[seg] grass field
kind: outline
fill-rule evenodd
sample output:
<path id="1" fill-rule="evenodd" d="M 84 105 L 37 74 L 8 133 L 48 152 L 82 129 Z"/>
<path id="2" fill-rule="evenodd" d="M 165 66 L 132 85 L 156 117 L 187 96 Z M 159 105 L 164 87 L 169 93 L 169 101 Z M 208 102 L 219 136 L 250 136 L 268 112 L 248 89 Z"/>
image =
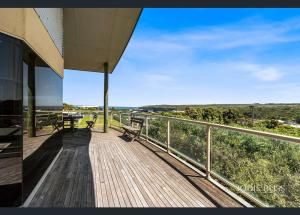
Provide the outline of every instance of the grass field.
<path id="1" fill-rule="evenodd" d="M 93 119 L 93 115 L 92 114 L 90 115 L 84 115 L 84 117 L 78 121 L 78 128 L 85 128 L 87 126 L 86 121 L 91 120 Z M 97 117 L 96 123 L 94 128 L 102 128 L 103 126 L 104 116 L 102 115 L 98 115 L 98 119 Z M 119 126 L 119 122 L 113 119 L 112 122 L 110 116 L 109 115 L 109 124 L 110 126 L 110 122 L 113 126 Z"/>

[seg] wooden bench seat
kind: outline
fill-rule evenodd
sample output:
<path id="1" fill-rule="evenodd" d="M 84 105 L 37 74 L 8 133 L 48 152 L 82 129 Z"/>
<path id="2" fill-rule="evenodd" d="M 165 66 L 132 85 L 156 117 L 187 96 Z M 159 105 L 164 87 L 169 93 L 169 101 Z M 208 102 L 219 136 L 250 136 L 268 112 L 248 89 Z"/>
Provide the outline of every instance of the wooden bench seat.
<path id="1" fill-rule="evenodd" d="M 123 129 L 135 131 L 139 131 L 140 129 L 139 128 L 135 128 L 131 126 L 123 126 Z"/>
<path id="2" fill-rule="evenodd" d="M 122 127 L 124 130 L 123 136 L 127 135 L 127 136 L 131 137 L 131 142 L 135 141 L 134 140 L 139 138 L 143 127 L 144 125 L 144 119 L 135 117 L 131 117 L 130 123 L 131 125 L 129 126 L 125 125 Z"/>

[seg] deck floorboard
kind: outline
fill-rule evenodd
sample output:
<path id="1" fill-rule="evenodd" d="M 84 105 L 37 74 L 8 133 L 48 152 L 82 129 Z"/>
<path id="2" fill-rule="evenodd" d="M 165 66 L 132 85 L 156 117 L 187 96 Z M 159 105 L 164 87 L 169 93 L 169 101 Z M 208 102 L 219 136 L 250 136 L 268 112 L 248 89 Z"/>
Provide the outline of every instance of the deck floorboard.
<path id="1" fill-rule="evenodd" d="M 91 131 L 87 129 L 79 129 L 75 133 L 65 132 L 63 140 L 63 150 L 50 172 L 30 203 L 29 207 L 221 207 L 238 207 L 242 206 L 203 178 L 199 177 L 195 172 L 183 166 L 172 157 L 166 153 L 155 147 L 144 142 L 128 142 L 121 138 L 121 134 L 117 131 L 110 129 L 108 133 L 103 133 L 96 130 Z M 208 193 L 214 195 L 213 197 L 206 194 Z M 201 189 L 206 189 L 206 191 L 201 191 Z"/>

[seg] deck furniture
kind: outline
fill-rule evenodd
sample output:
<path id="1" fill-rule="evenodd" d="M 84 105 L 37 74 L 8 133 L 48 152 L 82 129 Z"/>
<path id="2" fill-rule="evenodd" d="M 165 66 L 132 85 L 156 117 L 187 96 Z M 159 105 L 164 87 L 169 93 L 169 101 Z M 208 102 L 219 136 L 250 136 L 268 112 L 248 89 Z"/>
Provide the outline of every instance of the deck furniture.
<path id="1" fill-rule="evenodd" d="M 59 120 L 58 116 L 56 114 L 52 114 L 50 115 L 49 115 L 48 119 L 48 123 L 49 121 L 52 126 L 54 132 L 56 129 L 57 131 L 61 131 L 59 129 L 63 127 L 63 120 Z"/>
<path id="2" fill-rule="evenodd" d="M 97 114 L 95 114 L 94 113 L 93 118 L 94 119 L 86 121 L 87 125 L 86 129 L 87 128 L 93 128 L 95 125 L 97 118 Z"/>
<path id="3" fill-rule="evenodd" d="M 65 128 L 66 125 L 65 122 L 70 122 L 70 124 L 69 125 L 72 130 L 73 131 L 75 127 L 75 122 L 79 121 L 77 120 L 83 118 L 83 116 L 79 115 L 69 115 L 67 116 L 63 116 L 63 127 Z"/>
<path id="4" fill-rule="evenodd" d="M 12 143 L 0 143 L 0 153 L 10 146 Z"/>
<path id="5" fill-rule="evenodd" d="M 36 121 L 36 129 L 42 129 L 44 124 L 44 120 L 39 119 L 39 120 Z"/>
<path id="6" fill-rule="evenodd" d="M 22 135 L 22 126 L 17 124 L 18 125 L 10 125 L 12 126 L 6 125 L 1 125 L 4 126 L 8 126 L 3 128 L 0 128 L 0 167 L 1 165 L 1 161 L 3 161 L 2 159 L 18 157 L 21 156 L 20 153 L 20 145 L 18 142 L 19 137 Z M 0 182 L 1 184 L 1 180 L 0 178 Z"/>
<path id="7" fill-rule="evenodd" d="M 135 141 L 134 140 L 139 138 L 144 124 L 144 119 L 135 117 L 131 117 L 130 124 L 130 126 L 125 125 L 125 126 L 121 127 L 124 129 L 123 137 L 124 136 L 126 135 L 130 137 L 131 135 L 131 142 Z"/>
<path id="8" fill-rule="evenodd" d="M 55 117 L 55 114 L 37 114 L 36 117 L 36 129 L 40 129 L 40 130 L 44 128 L 42 127 L 49 125 L 49 122 L 51 122 L 51 119 Z"/>
<path id="9" fill-rule="evenodd" d="M 21 126 L 20 127 L 16 126 L 12 126 L 14 127 L 0 128 L 0 139 L 5 137 L 8 136 L 14 135 L 16 132 L 20 130 Z"/>

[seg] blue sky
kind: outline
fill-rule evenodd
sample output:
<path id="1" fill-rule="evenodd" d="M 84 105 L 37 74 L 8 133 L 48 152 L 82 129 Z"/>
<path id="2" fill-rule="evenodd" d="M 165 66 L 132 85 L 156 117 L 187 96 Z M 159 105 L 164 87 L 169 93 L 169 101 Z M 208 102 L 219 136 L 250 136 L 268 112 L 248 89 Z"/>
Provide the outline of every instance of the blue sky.
<path id="1" fill-rule="evenodd" d="M 287 103 L 300 101 L 300 9 L 227 9 L 144 9 L 130 42 L 124 54 L 112 75 L 110 75 L 109 96 L 109 106 L 137 106 L 155 104 L 205 104 L 228 103 L 258 103 L 278 102 Z M 82 105 L 103 105 L 103 74 L 65 70 L 64 85 L 64 102 Z"/>

